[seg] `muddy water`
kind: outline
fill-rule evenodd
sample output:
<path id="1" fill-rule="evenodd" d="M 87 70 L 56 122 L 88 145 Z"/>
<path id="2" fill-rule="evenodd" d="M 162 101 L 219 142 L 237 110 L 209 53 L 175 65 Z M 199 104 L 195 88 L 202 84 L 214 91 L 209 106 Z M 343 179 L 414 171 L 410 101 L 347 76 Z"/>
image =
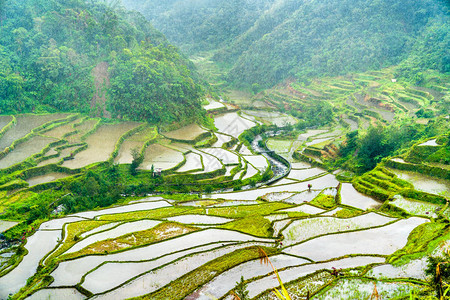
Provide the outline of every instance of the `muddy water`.
<path id="1" fill-rule="evenodd" d="M 375 200 L 356 191 L 352 185 L 353 184 L 347 183 L 343 183 L 341 189 L 341 203 L 347 205 L 362 209 L 363 210 L 374 208 L 380 205 L 380 203 Z"/>
<path id="2" fill-rule="evenodd" d="M 4 115 L 5 116 L 0 116 L 0 130 L 5 126 L 12 120 L 12 116 L 8 116 Z"/>
<path id="3" fill-rule="evenodd" d="M 445 180 L 443 179 L 439 179 L 414 172 L 395 170 L 397 169 L 389 169 L 400 178 L 413 184 L 415 189 L 425 192 L 435 194 L 442 194 L 448 197 L 450 196 L 450 181 Z"/>
<path id="4" fill-rule="evenodd" d="M 348 268 L 353 268 L 373 263 L 379 263 L 384 262 L 385 259 L 380 257 L 365 256 L 355 257 L 345 258 L 340 260 L 316 264 L 309 264 L 301 266 L 289 268 L 278 273 L 284 283 L 288 282 L 315 272 L 322 269 L 341 268 L 343 269 Z M 249 292 L 249 297 L 253 298 L 264 291 L 272 289 L 279 286 L 279 283 L 276 276 L 270 275 L 251 282 L 247 285 L 247 289 Z M 335 298 L 339 300 L 344 298 Z"/>
<path id="5" fill-rule="evenodd" d="M 340 232 L 365 228 L 376 226 L 384 225 L 395 220 L 395 219 L 379 215 L 374 213 L 367 214 L 347 219 L 342 219 L 330 217 L 318 217 L 316 218 L 299 220 L 295 221 L 282 232 L 285 237 L 284 244 L 287 245 L 291 245 L 306 240 L 315 236 L 336 232 Z"/>
<path id="6" fill-rule="evenodd" d="M 153 128 L 145 128 L 145 129 L 137 133 L 126 139 L 123 143 L 120 148 L 117 156 L 114 161 L 115 163 L 124 164 L 131 164 L 133 158 L 131 153 L 132 149 L 136 149 L 140 151 L 146 141 L 152 138 L 156 133 Z"/>
<path id="7" fill-rule="evenodd" d="M 8 221 L 0 220 L 0 233 L 7 230 L 8 229 L 18 224 L 18 222 Z"/>
<path id="8" fill-rule="evenodd" d="M 159 144 L 150 144 L 146 149 L 144 155 L 144 160 L 139 168 L 145 170 L 151 170 L 153 164 L 154 168 L 169 169 L 174 167 L 184 160 L 183 153 L 163 146 Z"/>
<path id="9" fill-rule="evenodd" d="M 201 157 L 199 154 L 195 153 L 190 153 L 186 154 L 186 162 L 181 168 L 176 171 L 179 172 L 185 172 L 193 170 L 202 169 L 203 167 L 201 161 Z"/>
<path id="10" fill-rule="evenodd" d="M 51 300 L 52 299 L 56 300 L 60 299 L 69 300 L 80 300 L 88 298 L 79 292 L 74 288 L 65 288 L 53 289 L 49 288 L 51 289 L 42 289 L 38 291 L 25 299 L 28 300 L 42 300 L 47 299 Z"/>
<path id="11" fill-rule="evenodd" d="M 297 123 L 298 121 L 293 117 L 289 115 L 277 112 L 262 111 L 246 110 L 245 113 L 252 116 L 258 117 L 273 124 L 278 126 L 293 125 Z"/>
<path id="12" fill-rule="evenodd" d="M 30 178 L 26 180 L 29 184 L 30 187 L 33 186 L 44 183 L 50 182 L 70 176 L 69 174 L 62 173 L 56 172 L 52 172 L 54 173 L 49 173 L 44 175 L 33 177 Z"/>
<path id="13" fill-rule="evenodd" d="M 389 225 L 382 227 L 353 232 L 330 235 L 319 237 L 308 241 L 302 244 L 286 248 L 284 252 L 295 255 L 299 255 L 310 258 L 315 261 L 320 261 L 352 254 L 373 254 L 388 255 L 405 246 L 408 237 L 411 231 L 418 226 L 428 221 L 427 219 L 413 217 L 408 219 L 404 219 Z"/>
<path id="14" fill-rule="evenodd" d="M 195 124 L 191 124 L 191 125 L 186 126 L 176 130 L 162 134 L 169 138 L 181 140 L 193 140 L 203 133 L 208 132 L 199 126 L 199 125 Z"/>
<path id="15" fill-rule="evenodd" d="M 74 135 L 67 137 L 67 140 L 72 143 L 79 142 L 82 136 L 89 131 L 97 124 L 98 120 L 96 119 L 89 119 L 84 121 L 78 126 L 74 127 L 74 129 L 78 131 L 78 133 Z"/>
<path id="16" fill-rule="evenodd" d="M 259 276 L 265 275 L 273 271 L 269 265 L 263 264 L 258 260 L 254 260 L 252 261 L 246 262 L 223 273 L 218 276 L 201 288 L 184 299 L 188 300 L 201 299 L 208 300 L 222 297 L 236 286 L 236 282 L 239 282 L 242 275 L 245 280 Z M 291 266 L 301 265 L 309 262 L 303 259 L 282 254 L 271 257 L 271 262 L 279 269 Z"/>
<path id="17" fill-rule="evenodd" d="M 247 120 L 239 116 L 237 113 L 233 112 L 234 113 L 229 113 L 219 116 L 215 118 L 215 125 L 219 132 L 225 133 L 230 135 L 236 138 L 244 131 L 256 125 L 254 122 Z"/>
<path id="18" fill-rule="evenodd" d="M 60 139 L 62 139 L 64 135 L 74 131 L 77 130 L 72 126 L 75 124 L 80 122 L 80 119 L 77 119 L 73 121 L 61 126 L 59 126 L 44 133 L 43 134 L 43 135 Z"/>
<path id="19" fill-rule="evenodd" d="M 343 120 L 348 124 L 350 125 L 350 130 L 353 131 L 358 129 L 358 123 L 350 119 L 346 118 Z"/>
<path id="20" fill-rule="evenodd" d="M 98 256 L 89 256 L 83 257 L 73 260 L 60 263 L 57 269 L 53 271 L 52 276 L 56 279 L 50 286 L 68 286 L 77 284 L 81 279 L 82 276 L 102 263 L 108 261 L 136 261 L 149 260 L 167 255 L 169 253 L 186 250 L 195 247 L 220 242 L 246 242 L 255 241 L 263 243 L 270 242 L 273 240 L 257 238 L 249 235 L 227 230 L 211 229 L 198 231 L 167 240 L 147 246 L 134 249 L 114 254 Z"/>
<path id="21" fill-rule="evenodd" d="M 0 299 L 7 299 L 9 293 L 15 294 L 21 288 L 26 284 L 27 279 L 35 273 L 40 260 L 57 245 L 57 240 L 61 238 L 61 230 L 47 231 L 38 230 L 34 235 L 27 239 L 25 247 L 28 251 L 28 253 L 15 269 L 3 276 L 0 281 Z"/>
<path id="22" fill-rule="evenodd" d="M 114 150 L 116 143 L 123 134 L 139 125 L 139 123 L 131 122 L 125 122 L 127 123 L 122 123 L 110 125 L 101 125 L 96 132 L 89 136 L 86 140 L 88 147 L 87 149 L 77 154 L 74 159 L 63 162 L 63 166 L 68 168 L 77 169 L 95 163 L 108 160 Z"/>
<path id="23" fill-rule="evenodd" d="M 6 156 L 0 159 L 0 168 L 7 168 L 13 165 L 23 161 L 29 157 L 40 152 L 44 148 L 49 144 L 56 141 L 56 139 L 48 137 L 39 136 L 35 136 L 30 139 L 16 146 L 13 151 L 9 152 Z"/>
<path id="24" fill-rule="evenodd" d="M 15 126 L 14 124 L 0 139 L 0 151 L 2 151 L 7 147 L 11 145 L 14 141 L 23 137 L 32 131 L 33 129 L 51 121 L 64 118 L 68 116 L 68 114 L 50 114 L 46 115 L 16 115 L 17 122 Z"/>
<path id="25" fill-rule="evenodd" d="M 71 156 L 69 155 L 79 147 L 75 146 L 74 147 L 70 147 L 62 149 L 58 157 L 52 158 L 45 160 L 41 161 L 38 165 L 39 167 L 42 166 L 49 164 L 52 164 L 60 162 L 64 157 L 66 157 Z"/>

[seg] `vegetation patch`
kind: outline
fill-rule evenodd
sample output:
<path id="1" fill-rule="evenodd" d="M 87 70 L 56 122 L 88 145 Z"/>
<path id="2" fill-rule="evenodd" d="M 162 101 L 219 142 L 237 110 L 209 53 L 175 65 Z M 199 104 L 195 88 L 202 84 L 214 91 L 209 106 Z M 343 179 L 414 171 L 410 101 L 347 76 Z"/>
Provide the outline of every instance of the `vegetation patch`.
<path id="1" fill-rule="evenodd" d="M 64 260 L 73 259 L 82 256 L 100 254 L 109 254 L 140 246 L 146 245 L 197 230 L 199 228 L 179 224 L 172 222 L 165 222 L 160 224 L 149 230 L 139 231 L 124 235 L 117 238 L 96 242 L 81 250 L 73 253 L 62 255 L 59 259 Z"/>
<path id="2" fill-rule="evenodd" d="M 260 215 L 256 215 L 254 216 L 250 216 L 227 223 L 223 225 L 219 226 L 221 228 L 235 230 L 246 233 L 256 236 L 265 237 L 273 237 L 273 229 L 269 220 Z"/>

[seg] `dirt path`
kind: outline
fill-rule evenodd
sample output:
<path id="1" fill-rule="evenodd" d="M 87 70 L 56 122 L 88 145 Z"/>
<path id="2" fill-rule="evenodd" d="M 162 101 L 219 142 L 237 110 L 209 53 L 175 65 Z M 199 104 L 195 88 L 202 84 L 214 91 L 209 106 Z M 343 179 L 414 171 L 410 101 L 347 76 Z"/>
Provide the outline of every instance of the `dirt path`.
<path id="1" fill-rule="evenodd" d="M 95 88 L 96 86 L 96 92 L 93 97 L 91 101 L 91 109 L 95 109 L 95 107 L 98 107 L 97 112 L 95 113 L 97 117 L 103 117 L 110 118 L 111 114 L 106 109 L 106 87 L 109 87 L 110 81 L 108 71 L 109 64 L 106 62 L 101 62 L 92 70 L 92 74 L 94 78 Z"/>

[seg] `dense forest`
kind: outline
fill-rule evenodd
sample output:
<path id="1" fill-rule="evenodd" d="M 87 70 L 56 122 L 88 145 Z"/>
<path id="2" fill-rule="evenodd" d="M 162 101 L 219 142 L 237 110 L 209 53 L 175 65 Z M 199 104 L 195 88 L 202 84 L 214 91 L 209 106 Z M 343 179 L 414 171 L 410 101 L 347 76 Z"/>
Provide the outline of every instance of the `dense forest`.
<path id="1" fill-rule="evenodd" d="M 385 0 L 375 1 L 348 0 L 342 1 L 330 0 L 326 1 L 274 0 L 256 1 L 252 0 L 210 1 L 173 0 L 164 2 L 143 0 L 133 1 L 123 0 L 125 6 L 139 10 L 174 43 L 186 51 L 193 53 L 204 50 L 215 50 L 214 60 L 229 67 L 228 80 L 238 86 L 249 86 L 255 83 L 268 87 L 290 77 L 306 80 L 312 77 L 327 75 L 331 76 L 376 69 L 402 63 L 402 71 L 398 75 L 413 80 L 421 80 L 415 76 L 420 71 L 430 68 L 444 72 L 448 72 L 450 68 L 448 25 L 449 6 L 447 1 L 422 0 L 418 1 L 412 0 L 394 2 Z"/>
<path id="2" fill-rule="evenodd" d="M 106 107 L 113 115 L 128 119 L 147 120 L 151 122 L 171 122 L 198 115 L 200 111 L 200 97 L 202 89 L 190 63 L 180 55 L 177 49 L 169 44 L 163 35 L 153 28 L 140 14 L 128 12 L 114 4 L 101 1 L 85 1 L 30 0 L 26 1 L 0 1 L 0 113 L 6 113 L 56 111 L 73 111 L 89 113 L 98 115 L 102 110 L 97 106 L 105 106 L 104 101 L 100 103 L 93 98 L 95 94 L 106 99 Z M 111 82 L 111 86 L 95 85 L 94 80 L 97 75 L 93 70 L 102 61 L 109 67 L 103 79 Z M 187 109 L 173 110 L 176 105 Z"/>

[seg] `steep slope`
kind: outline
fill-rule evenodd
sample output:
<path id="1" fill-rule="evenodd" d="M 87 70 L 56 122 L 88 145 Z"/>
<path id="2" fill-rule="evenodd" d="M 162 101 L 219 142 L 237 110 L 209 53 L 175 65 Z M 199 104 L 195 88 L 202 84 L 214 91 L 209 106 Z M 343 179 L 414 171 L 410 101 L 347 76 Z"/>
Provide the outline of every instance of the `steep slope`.
<path id="1" fill-rule="evenodd" d="M 162 34 L 157 31 L 138 13 L 131 13 L 101 1 L 26 0 L 19 3 L 12 1 L 2 1 L 0 13 L 0 87 L 0 112 L 63 111 L 89 112 L 94 115 L 108 116 L 109 112 L 116 116 L 155 122 L 167 122 L 178 121 L 188 116 L 194 116 L 200 112 L 199 98 L 201 93 L 192 65 L 178 53 L 178 50 L 170 45 Z M 106 66 L 102 76 L 106 81 L 94 82 L 93 70 L 98 65 Z M 179 113 L 169 107 L 190 105 L 192 110 Z M 150 84 L 155 95 L 151 97 L 147 94 L 140 93 L 140 89 L 147 89 Z M 119 105 L 125 101 L 133 110 L 125 110 Z M 153 70 L 153 64 L 159 64 L 159 70 Z M 129 84 L 128 79 L 135 79 L 133 85 Z M 159 111 L 152 111 L 155 106 L 159 107 Z M 139 76 L 145 80 L 135 80 Z"/>
<path id="2" fill-rule="evenodd" d="M 400 63 L 410 56 L 409 60 L 416 61 L 415 56 L 419 55 L 423 61 L 419 69 L 432 68 L 444 71 L 448 69 L 448 31 L 449 8 L 448 2 L 427 0 L 394 2 L 385 0 L 378 1 L 346 0 L 308 1 L 292 0 L 260 1 L 259 11 L 252 1 L 239 0 L 228 2 L 232 4 L 239 4 L 240 10 L 227 10 L 221 1 L 201 1 L 185 10 L 192 2 L 187 0 L 170 1 L 167 5 L 153 3 L 147 0 L 133 1 L 134 5 L 128 0 L 123 3 L 129 7 L 139 9 L 151 20 L 156 20 L 156 26 L 181 47 L 191 51 L 217 49 L 214 60 L 232 66 L 227 79 L 237 85 L 249 85 L 256 83 L 266 86 L 270 86 L 288 77 L 297 77 L 304 80 L 313 76 L 334 75 L 380 68 Z M 430 48 L 426 46 L 432 36 L 443 42 Z M 233 24 L 241 30 L 223 34 Z M 223 43 L 213 43 L 208 43 L 212 38 Z M 191 46 L 195 41 L 200 46 L 196 49 Z M 426 49 L 426 55 L 421 55 L 419 49 Z M 227 16 L 226 23 L 220 21 L 223 15 Z M 412 69 L 416 68 L 421 63 L 414 62 Z M 406 72 L 406 76 L 412 75 Z"/>

